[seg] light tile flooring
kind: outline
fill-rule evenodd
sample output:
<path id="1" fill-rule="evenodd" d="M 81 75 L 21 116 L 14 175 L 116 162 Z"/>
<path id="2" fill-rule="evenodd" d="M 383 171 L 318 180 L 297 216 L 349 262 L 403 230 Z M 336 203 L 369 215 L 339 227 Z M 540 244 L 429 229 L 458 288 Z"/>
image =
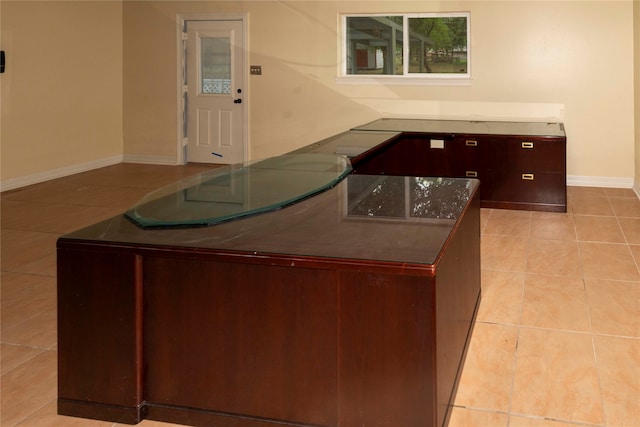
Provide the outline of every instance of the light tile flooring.
<path id="1" fill-rule="evenodd" d="M 482 209 L 482 275 L 483 297 L 449 427 L 558 427 L 581 426 L 640 427 L 640 203 L 632 190 L 569 187 L 569 213 L 562 214 Z M 4 193 L 1 197 L 1 426 L 114 426 L 110 423 L 56 416 L 56 338 L 55 241 L 60 235 L 120 213 L 152 189 L 207 168 L 196 165 L 181 167 L 121 164 Z M 144 420 L 142 427 L 169 425 Z"/>

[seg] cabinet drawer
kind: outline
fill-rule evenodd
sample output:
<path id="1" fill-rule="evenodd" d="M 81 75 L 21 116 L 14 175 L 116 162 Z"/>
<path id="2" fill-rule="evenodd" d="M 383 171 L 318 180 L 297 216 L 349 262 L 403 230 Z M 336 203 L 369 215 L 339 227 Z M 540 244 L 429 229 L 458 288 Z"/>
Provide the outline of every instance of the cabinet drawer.
<path id="1" fill-rule="evenodd" d="M 487 150 L 490 150 L 490 142 L 487 138 L 476 135 L 457 135 L 451 142 L 453 149 L 453 176 L 459 178 L 476 178 L 480 180 L 481 184 L 481 199 L 485 200 L 490 198 L 491 182 L 489 164 L 486 157 Z"/>
<path id="2" fill-rule="evenodd" d="M 565 173 L 566 169 L 566 144 L 564 138 L 538 138 L 516 137 L 501 137 L 496 139 L 495 143 L 492 147 L 492 170 L 501 169 L 513 172 L 523 170 L 542 172 L 550 172 Z"/>
<path id="3" fill-rule="evenodd" d="M 453 147 L 453 155 L 454 173 L 458 176 L 464 176 L 465 171 L 476 171 L 479 173 L 489 170 L 486 152 L 491 149 L 490 141 L 480 137 L 472 135 L 462 135 L 455 138 L 450 142 Z"/>
<path id="4" fill-rule="evenodd" d="M 548 204 L 557 204 L 562 205 L 566 204 L 566 177 L 564 173 L 529 172 L 492 171 L 492 183 L 491 200 L 496 201 L 503 201 Z"/>

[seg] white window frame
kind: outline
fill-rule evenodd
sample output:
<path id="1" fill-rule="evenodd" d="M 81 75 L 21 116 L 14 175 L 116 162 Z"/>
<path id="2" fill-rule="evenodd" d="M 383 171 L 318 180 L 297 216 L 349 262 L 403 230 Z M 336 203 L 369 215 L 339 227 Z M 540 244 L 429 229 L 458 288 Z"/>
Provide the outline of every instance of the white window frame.
<path id="1" fill-rule="evenodd" d="M 438 12 L 436 13 L 387 13 L 365 14 L 341 14 L 339 21 L 340 28 L 339 67 L 336 82 L 340 84 L 374 84 L 397 85 L 424 85 L 447 86 L 470 86 L 472 81 L 471 66 L 471 21 L 469 12 Z M 381 75 L 347 74 L 347 18 L 354 17 L 378 17 L 381 16 L 403 16 L 403 75 Z M 409 18 L 437 18 L 440 17 L 465 17 L 467 25 L 467 73 L 409 73 L 409 41 L 408 22 Z"/>

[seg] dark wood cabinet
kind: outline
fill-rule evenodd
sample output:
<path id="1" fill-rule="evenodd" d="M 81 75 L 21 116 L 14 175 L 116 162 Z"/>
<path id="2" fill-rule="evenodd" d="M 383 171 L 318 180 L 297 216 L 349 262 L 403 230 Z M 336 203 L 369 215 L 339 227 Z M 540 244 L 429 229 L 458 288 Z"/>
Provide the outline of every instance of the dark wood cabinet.
<path id="1" fill-rule="evenodd" d="M 143 230 L 121 215 L 60 238 L 57 245 L 58 279 L 58 411 L 62 414 L 135 424 L 145 418 L 194 425 L 261 427 L 278 425 L 344 427 L 370 426 L 441 427 L 447 424 L 480 297 L 480 206 L 566 212 L 566 138 L 561 123 L 517 123 L 384 119 L 296 150 L 300 153 L 349 153 L 355 173 L 326 191 L 274 211 L 203 228 Z M 476 179 L 430 179 L 421 177 L 456 177 Z"/>
<path id="2" fill-rule="evenodd" d="M 481 181 L 481 199 L 483 207 L 519 209 L 559 212 L 566 212 L 566 141 L 563 125 L 555 123 L 520 123 L 482 122 L 482 127 L 474 122 L 384 119 L 356 129 L 395 131 L 403 133 L 383 143 L 382 147 L 352 158 L 355 173 L 374 173 L 392 175 L 459 177 L 476 178 Z M 441 132 L 443 127 L 451 132 Z"/>
<path id="3" fill-rule="evenodd" d="M 58 413 L 135 424 L 145 418 L 197 426 L 258 427 L 277 426 L 356 427 L 363 426 L 444 427 L 450 414 L 480 297 L 480 205 L 476 180 L 429 180 L 428 190 L 415 194 L 423 178 L 350 175 L 334 188 L 286 208 L 209 227 L 144 230 L 120 215 L 58 239 Z M 436 191 L 442 207 L 425 207 L 421 200 Z M 379 190 L 391 204 L 387 208 L 377 205 Z M 392 217 L 397 205 L 404 211 Z"/>
<path id="4" fill-rule="evenodd" d="M 491 178 L 491 193 L 490 200 L 495 207 L 505 207 L 559 211 L 566 211 L 566 181 L 565 138 L 495 136 L 493 140 Z"/>

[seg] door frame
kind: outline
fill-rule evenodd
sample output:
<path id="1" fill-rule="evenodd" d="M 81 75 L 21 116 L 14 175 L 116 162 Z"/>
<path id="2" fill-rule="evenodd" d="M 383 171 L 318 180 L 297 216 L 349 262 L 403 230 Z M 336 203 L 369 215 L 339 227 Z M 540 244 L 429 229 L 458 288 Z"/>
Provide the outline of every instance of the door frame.
<path id="1" fill-rule="evenodd" d="M 242 86 L 243 92 L 242 97 L 245 104 L 243 111 L 244 133 L 243 137 L 244 163 L 249 159 L 249 117 L 248 110 L 249 92 L 248 66 L 249 62 L 248 47 L 248 16 L 245 12 L 244 14 L 178 14 L 176 19 L 177 31 L 177 105 L 177 164 L 182 165 L 186 163 L 187 138 L 184 132 L 187 117 L 185 112 L 184 91 L 184 87 L 183 83 L 186 60 L 185 54 L 186 32 L 186 26 L 188 21 L 242 21 L 243 29 L 243 44 L 242 48 L 244 69 L 242 71 Z"/>

